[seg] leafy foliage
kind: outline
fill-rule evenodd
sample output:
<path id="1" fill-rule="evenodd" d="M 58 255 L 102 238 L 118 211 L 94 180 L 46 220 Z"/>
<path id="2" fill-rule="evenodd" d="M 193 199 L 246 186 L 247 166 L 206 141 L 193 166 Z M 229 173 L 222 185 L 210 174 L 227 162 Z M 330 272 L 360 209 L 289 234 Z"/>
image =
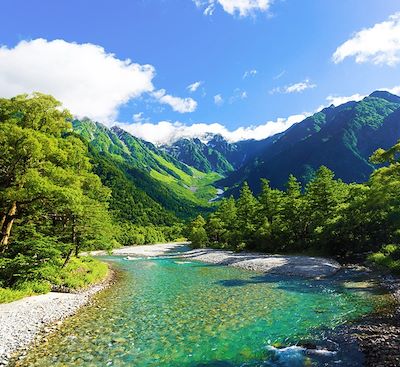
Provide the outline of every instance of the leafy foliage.
<path id="1" fill-rule="evenodd" d="M 81 250 L 96 248 L 109 248 L 116 244 L 113 233 L 113 220 L 108 209 L 108 203 L 111 192 L 92 171 L 86 144 L 72 133 L 71 125 L 67 121 L 70 117 L 69 111 L 60 110 L 60 103 L 50 96 L 38 94 L 32 96 L 23 95 L 8 99 L 0 99 L 0 231 L 0 282 L 3 287 L 22 287 L 32 281 L 50 281 L 44 275 L 50 272 L 58 274 L 69 265 L 73 252 L 77 255 Z"/>
<path id="2" fill-rule="evenodd" d="M 400 190 L 400 142 L 388 150 L 378 149 L 371 158 L 372 162 L 388 165 L 375 170 L 366 184 L 347 184 L 339 179 L 335 179 L 333 172 L 326 167 L 321 166 L 310 181 L 304 186 L 291 174 L 284 190 L 272 189 L 268 180 L 262 180 L 262 189 L 259 195 L 255 197 L 246 182 L 243 186 L 238 199 L 224 199 L 218 209 L 208 217 L 206 223 L 192 222 L 192 228 L 205 228 L 207 236 L 203 243 L 209 242 L 214 247 L 237 249 L 255 249 L 263 251 L 295 253 L 300 252 L 346 256 L 371 251 L 377 251 L 383 243 L 400 243 L 400 199 L 398 194 Z M 398 245 L 389 245 L 370 257 L 371 261 L 385 265 L 394 271 L 398 268 Z"/>

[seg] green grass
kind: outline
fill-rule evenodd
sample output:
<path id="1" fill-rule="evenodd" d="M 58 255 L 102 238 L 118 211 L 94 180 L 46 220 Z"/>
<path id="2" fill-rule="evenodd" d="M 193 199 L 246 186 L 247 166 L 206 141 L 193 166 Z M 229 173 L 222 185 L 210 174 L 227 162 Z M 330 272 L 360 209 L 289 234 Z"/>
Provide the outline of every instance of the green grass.
<path id="1" fill-rule="evenodd" d="M 81 258 L 72 258 L 65 268 L 54 265 L 44 268 L 40 279 L 29 281 L 25 281 L 12 288 L 0 288 L 0 303 L 8 303 L 28 296 L 49 293 L 52 285 L 67 287 L 72 290 L 80 290 L 97 283 L 104 279 L 108 274 L 108 265 L 96 259 L 89 257 L 83 257 Z"/>
<path id="2" fill-rule="evenodd" d="M 377 266 L 394 274 L 400 275 L 400 246 L 391 244 L 382 247 L 381 251 L 369 255 L 368 260 L 369 261 Z"/>
<path id="3" fill-rule="evenodd" d="M 150 172 L 151 177 L 163 183 L 168 185 L 169 188 L 180 196 L 198 205 L 205 206 L 212 206 L 207 202 L 216 196 L 216 189 L 213 185 L 216 181 L 222 178 L 222 176 L 216 172 L 206 173 L 200 171 L 190 166 L 193 175 L 190 175 L 178 168 L 163 158 L 153 153 L 155 158 L 160 165 L 173 172 L 179 177 L 179 179 L 175 178 L 166 171 L 160 172 L 153 169 Z"/>
<path id="4" fill-rule="evenodd" d="M 25 297 L 34 295 L 47 293 L 51 291 L 51 286 L 49 282 L 43 281 L 33 281 L 29 282 L 25 282 L 20 284 L 14 288 L 0 288 L 0 303 L 8 303 Z"/>

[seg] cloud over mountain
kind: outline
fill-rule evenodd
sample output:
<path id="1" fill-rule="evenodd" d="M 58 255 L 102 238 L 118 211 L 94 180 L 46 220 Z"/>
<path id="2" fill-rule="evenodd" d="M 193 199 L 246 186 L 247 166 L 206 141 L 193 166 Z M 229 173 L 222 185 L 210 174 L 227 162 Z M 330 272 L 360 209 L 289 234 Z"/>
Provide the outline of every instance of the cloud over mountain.
<path id="1" fill-rule="evenodd" d="M 363 63 L 370 62 L 374 64 L 384 64 L 392 66 L 400 62 L 400 12 L 389 17 L 386 21 L 374 25 L 373 27 L 364 29 L 356 33 L 348 40 L 338 47 L 332 57 L 335 63 L 339 63 L 349 57 L 355 57 L 356 63 Z"/>
<path id="2" fill-rule="evenodd" d="M 233 142 L 250 139 L 260 140 L 285 130 L 294 124 L 301 121 L 309 115 L 305 113 L 303 114 L 293 115 L 286 118 L 279 118 L 275 121 L 267 121 L 266 123 L 255 126 L 244 127 L 240 127 L 234 130 L 230 130 L 221 124 L 217 123 L 208 124 L 204 123 L 196 123 L 191 125 L 187 125 L 180 122 L 163 121 L 156 123 L 134 123 L 130 124 L 124 123 L 119 123 L 118 125 L 135 136 L 157 144 L 168 144 L 185 137 L 190 138 L 196 137 L 200 139 L 210 134 L 219 134 L 229 141 Z"/>

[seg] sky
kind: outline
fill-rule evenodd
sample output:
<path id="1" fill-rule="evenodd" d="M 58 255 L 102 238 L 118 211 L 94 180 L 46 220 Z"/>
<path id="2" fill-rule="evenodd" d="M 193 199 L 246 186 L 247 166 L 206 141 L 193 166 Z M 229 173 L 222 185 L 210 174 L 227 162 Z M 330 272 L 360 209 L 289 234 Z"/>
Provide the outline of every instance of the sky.
<path id="1" fill-rule="evenodd" d="M 325 106 L 361 99 L 375 90 L 384 89 L 400 95 L 400 0 L 148 0 L 14 0 L 2 2 L 2 22 L 0 26 L 0 97 L 10 98 L 15 95 L 37 91 L 54 95 L 77 117 L 88 117 L 109 126 L 117 124 L 139 137 L 157 144 L 169 143 L 181 137 L 203 136 L 206 132 L 219 133 L 231 141 L 246 139 L 261 139 L 284 130 Z"/>

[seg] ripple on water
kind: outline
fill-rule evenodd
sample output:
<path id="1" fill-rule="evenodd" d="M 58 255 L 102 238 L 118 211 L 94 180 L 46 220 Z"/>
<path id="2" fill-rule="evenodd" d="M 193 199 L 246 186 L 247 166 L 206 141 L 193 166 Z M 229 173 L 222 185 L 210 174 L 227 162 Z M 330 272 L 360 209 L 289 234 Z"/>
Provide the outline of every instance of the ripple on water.
<path id="1" fill-rule="evenodd" d="M 235 268 L 193 262 L 165 259 L 127 261 L 120 258 L 106 258 L 126 272 L 119 285 L 98 295 L 95 304 L 84 309 L 76 316 L 66 321 L 60 331 L 49 337 L 47 343 L 43 343 L 32 350 L 23 361 L 17 362 L 16 366 L 83 366 L 87 367 L 112 366 L 169 367 L 188 366 L 265 366 L 346 365 L 346 360 L 356 359 L 352 352 L 325 353 L 321 351 L 308 352 L 305 348 L 296 345 L 301 340 L 322 340 L 326 330 L 370 312 L 385 299 L 371 282 L 361 285 L 357 275 L 338 276 L 325 280 L 308 280 L 259 274 Z M 293 346 L 289 348 L 276 348 L 279 346 Z"/>

